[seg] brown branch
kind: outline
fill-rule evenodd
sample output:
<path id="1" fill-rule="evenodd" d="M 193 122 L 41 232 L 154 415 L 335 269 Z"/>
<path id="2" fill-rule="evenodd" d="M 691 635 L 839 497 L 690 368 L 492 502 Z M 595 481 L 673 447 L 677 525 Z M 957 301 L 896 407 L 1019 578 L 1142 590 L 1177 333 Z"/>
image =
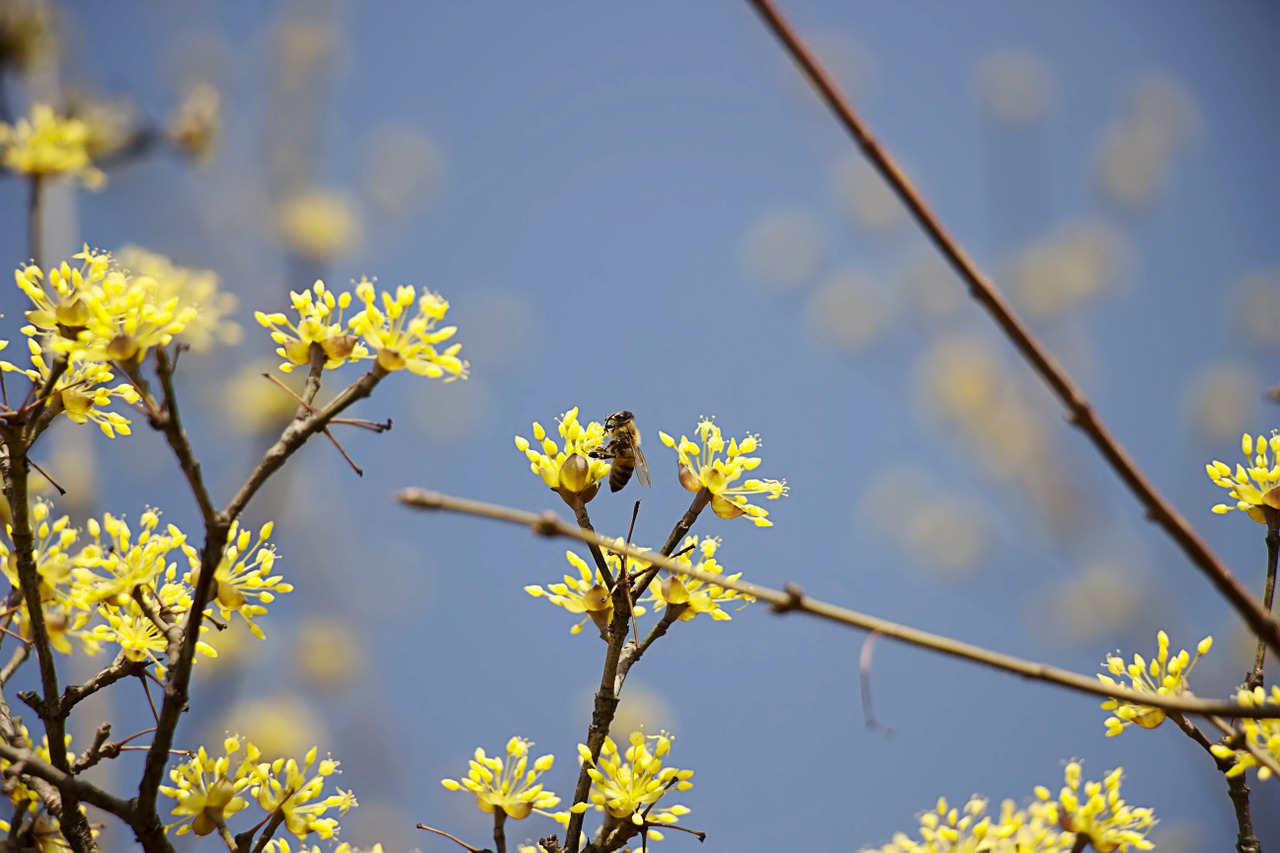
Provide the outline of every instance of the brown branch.
<path id="1" fill-rule="evenodd" d="M 1249 796 L 1250 790 L 1244 775 L 1228 776 L 1227 772 L 1233 767 L 1234 761 L 1230 758 L 1219 758 L 1212 754 L 1212 742 L 1181 713 L 1174 712 L 1169 714 L 1169 718 L 1190 738 L 1205 750 L 1214 762 L 1219 772 L 1225 777 L 1237 824 L 1237 838 L 1236 849 L 1237 853 L 1261 853 L 1261 847 L 1253 829 Z"/>
<path id="2" fill-rule="evenodd" d="M 974 299 L 978 301 L 1066 409 L 1068 421 L 1083 432 L 1110 467 L 1143 506 L 1149 518 L 1156 522 L 1176 543 L 1275 654 L 1280 654 L 1280 627 L 1147 478 L 1107 430 L 1080 389 L 1016 315 L 992 283 L 944 227 L 898 165 L 878 143 L 810 51 L 769 0 L 749 0 L 761 17 L 808 77 L 839 122 L 918 222 L 934 245 L 967 284 Z"/>
<path id="3" fill-rule="evenodd" d="M 877 633 L 906 643 L 985 666 L 1103 698 L 1203 716 L 1214 715 L 1231 718 L 1280 718 L 1280 706 L 1245 706 L 1230 702 L 1151 693 L 1102 684 L 1095 676 L 1087 676 L 1042 663 L 1030 661 L 868 615 L 803 595 L 800 589 L 791 584 L 783 591 L 709 573 L 653 552 L 606 541 L 561 520 L 554 512 L 533 513 L 499 505 L 448 496 L 416 488 L 399 490 L 395 496 L 402 504 L 421 509 L 442 510 L 487 518 L 527 527 L 540 536 L 570 538 L 584 543 L 592 541 L 682 575 L 745 593 L 773 605 L 775 613 L 797 611 L 850 627 Z"/>

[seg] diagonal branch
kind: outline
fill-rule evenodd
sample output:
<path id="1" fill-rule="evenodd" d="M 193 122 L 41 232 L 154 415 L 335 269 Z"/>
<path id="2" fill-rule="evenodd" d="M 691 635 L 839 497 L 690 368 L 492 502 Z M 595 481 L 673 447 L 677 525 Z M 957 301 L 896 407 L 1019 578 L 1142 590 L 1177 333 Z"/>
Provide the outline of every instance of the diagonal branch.
<path id="1" fill-rule="evenodd" d="M 864 614 L 804 595 L 800 589 L 789 583 L 784 591 L 708 573 L 654 552 L 606 540 L 561 520 L 554 512 L 535 513 L 493 504 L 454 497 L 411 487 L 395 494 L 398 501 L 413 508 L 457 512 L 529 527 L 538 535 L 606 544 L 611 550 L 701 581 L 748 594 L 771 604 L 777 613 L 797 611 L 846 626 L 880 634 L 916 646 L 1000 670 L 1104 698 L 1202 716 L 1214 715 L 1232 718 L 1280 718 L 1280 705 L 1246 706 L 1226 701 L 1151 693 L 1102 684 L 1096 676 L 1088 676 L 1042 663 L 1034 662 Z"/>
<path id="2" fill-rule="evenodd" d="M 1169 535 L 1272 651 L 1280 656 L 1280 627 L 1138 468 L 1098 418 L 1087 398 L 1002 298 L 997 289 L 940 222 L 902 170 L 875 139 L 801 39 L 768 0 L 748 0 L 809 79 L 837 119 L 917 221 L 932 242 L 968 286 L 971 293 L 1064 406 L 1069 422 L 1081 430 L 1154 521 Z"/>

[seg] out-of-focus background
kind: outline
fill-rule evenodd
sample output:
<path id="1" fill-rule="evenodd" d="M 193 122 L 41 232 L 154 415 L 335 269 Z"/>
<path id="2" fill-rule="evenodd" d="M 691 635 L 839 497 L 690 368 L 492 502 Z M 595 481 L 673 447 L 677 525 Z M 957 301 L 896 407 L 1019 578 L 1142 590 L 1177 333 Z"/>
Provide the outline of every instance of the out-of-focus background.
<path id="1" fill-rule="evenodd" d="M 412 827 L 422 821 L 485 847 L 490 819 L 438 780 L 462 775 L 476 745 L 497 754 L 515 733 L 560 759 L 543 781 L 568 798 L 604 646 L 589 632 L 570 636 L 571 617 L 522 591 L 570 572 L 562 544 L 482 521 L 410 513 L 390 498 L 409 484 L 532 509 L 561 508 L 512 443 L 576 405 L 589 420 L 624 407 L 637 413 L 655 487 L 601 495 L 590 507 L 597 530 L 621 534 L 639 497 L 638 543 L 659 545 L 688 501 L 656 433 L 687 434 L 708 414 L 730 435 L 760 434 L 761 476 L 787 479 L 791 495 L 767 505 L 774 528 L 705 516 L 694 532 L 723 537 L 720 562 L 767 586 L 795 581 L 815 596 L 982 645 L 1090 673 L 1110 650 L 1151 655 L 1162 627 L 1177 650 L 1216 637 L 1192 679 L 1199 695 L 1227 695 L 1252 661 L 1252 646 L 1228 608 L 1118 485 L 852 147 L 745 3 L 81 3 L 56 3 L 56 56 L 4 86 L 10 116 L 75 89 L 110 105 L 118 122 L 160 123 L 194 88 L 217 92 L 223 131 L 207 163 L 150 155 L 112 168 L 102 192 L 57 189 L 50 200 L 48 259 L 134 243 L 215 272 L 240 301 L 243 344 L 183 357 L 183 402 L 216 496 L 225 502 L 265 446 L 285 398 L 257 374 L 277 361 L 253 310 L 277 311 L 319 276 L 338 289 L 363 275 L 432 288 L 449 299 L 472 378 L 448 385 L 393 375 L 356 414 L 395 422 L 390 434 L 338 433 L 366 475 L 359 479 L 325 441 L 308 446 L 249 510 L 251 526 L 276 518 L 283 573 L 298 587 L 263 620 L 267 641 L 227 631 L 218 661 L 201 661 L 183 746 L 239 730 L 282 751 L 330 750 L 362 804 L 344 820 L 342 839 L 391 851 L 454 849 Z M 1241 431 L 1268 434 L 1280 417 L 1263 392 L 1280 377 L 1280 120 L 1274 103 L 1280 11 L 1268 4 L 787 2 L 781 4 L 945 222 L 1085 389 L 1114 434 L 1248 586 L 1261 589 L 1265 529 L 1239 514 L 1211 515 L 1225 495 L 1203 475 L 1206 461 L 1238 462 Z M 881 641 L 870 671 L 879 732 L 866 728 L 857 679 L 861 635 L 754 605 L 725 623 L 681 623 L 631 672 L 623 717 L 675 734 L 670 763 L 696 770 L 686 819 L 717 849 L 850 849 L 884 843 L 942 797 L 1027 800 L 1036 784 L 1059 788 L 1065 759 L 1082 758 L 1089 778 L 1123 765 L 1127 800 L 1156 808 L 1161 851 L 1227 850 L 1235 838 L 1231 807 L 1207 755 L 1170 726 L 1107 739 L 1097 701 Z M 162 443 L 142 425 L 125 441 L 61 424 L 39 459 L 72 493 L 59 506 L 79 518 L 108 511 L 134 518 L 149 504 L 189 528 L 198 516 Z M 13 267 L 27 259 L 24 186 L 0 181 L 0 254 Z M 93 710 L 123 733 L 147 719 L 142 694 L 118 688 Z M 1278 782 L 1256 784 L 1254 814 L 1264 846 L 1280 842 Z M 507 826 L 513 842 L 554 831 L 538 817 Z M 0 298 L 10 339 L 21 305 L 8 288 Z M 689 850 L 693 838 L 675 833 L 662 847 Z M 97 778 L 134 778 L 126 762 Z"/>

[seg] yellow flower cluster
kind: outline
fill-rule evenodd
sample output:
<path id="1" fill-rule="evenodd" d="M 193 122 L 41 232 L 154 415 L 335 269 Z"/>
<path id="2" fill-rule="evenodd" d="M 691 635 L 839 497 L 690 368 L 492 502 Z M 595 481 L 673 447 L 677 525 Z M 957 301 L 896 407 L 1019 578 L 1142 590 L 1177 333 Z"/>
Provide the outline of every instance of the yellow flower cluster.
<path id="1" fill-rule="evenodd" d="M 353 795 L 340 789 L 334 794 L 324 795 L 325 780 L 339 772 L 337 762 L 327 758 L 317 762 L 317 750 L 313 747 L 306 755 L 301 766 L 295 759 L 277 759 L 272 762 L 260 761 L 261 751 L 250 742 L 245 742 L 243 755 L 236 757 L 242 746 L 240 737 L 233 735 L 224 740 L 224 755 L 212 760 L 203 747 L 188 761 L 169 770 L 174 786 L 161 786 L 160 792 L 178 802 L 171 813 L 179 818 L 165 830 L 177 827 L 178 836 L 190 832 L 202 837 L 225 825 L 226 819 L 248 807 L 251 797 L 267 815 L 280 810 L 285 828 L 301 841 L 313 833 L 321 839 L 330 839 L 338 830 L 338 819 L 325 813 L 332 811 L 342 814 L 358 804 Z M 290 847 L 277 844 L 273 849 L 287 851 Z"/>
<path id="2" fill-rule="evenodd" d="M 574 614 L 586 614 L 601 631 L 605 630 L 612 620 L 614 608 L 610 590 L 603 575 L 598 568 L 591 567 L 582 558 L 572 551 L 566 551 L 566 558 L 579 574 L 575 576 L 568 574 L 564 575 L 564 583 L 553 583 L 544 588 L 537 585 L 524 586 L 524 590 L 533 597 L 547 597 L 550 602 Z M 624 564 L 620 555 L 610 551 L 604 551 L 606 563 L 615 578 L 619 577 Z M 650 564 L 630 558 L 627 562 L 628 571 L 633 572 L 645 569 Z M 580 633 L 588 619 L 584 618 L 571 627 L 571 634 Z M 638 616 L 645 614 L 645 608 L 637 605 L 632 612 Z"/>
<path id="3" fill-rule="evenodd" d="M 81 119 L 59 116 L 49 104 L 36 103 L 33 107 L 29 118 L 20 119 L 13 125 L 0 123 L 0 165 L 14 172 L 42 179 L 63 176 L 78 179 L 91 189 L 100 189 L 105 183 L 105 174 L 93 165 L 88 151 L 89 129 Z"/>
<path id="4" fill-rule="evenodd" d="M 679 442 L 665 432 L 659 432 L 659 438 L 667 446 L 676 450 L 679 457 L 679 479 L 684 488 L 695 493 L 703 489 L 710 491 L 712 509 L 718 517 L 729 519 L 746 515 L 756 526 L 771 526 L 767 511 L 748 502 L 747 495 L 762 494 L 771 500 L 778 499 L 789 491 L 784 481 L 751 478 L 737 482 L 748 472 L 752 471 L 761 464 L 761 457 L 751 456 L 760 445 L 758 436 L 748 435 L 740 442 L 733 438 L 726 444 L 720 428 L 711 419 L 705 418 L 697 425 L 698 443 L 683 435 Z"/>
<path id="5" fill-rule="evenodd" d="M 1214 483 L 1228 491 L 1235 504 L 1216 504 L 1211 511 L 1222 515 L 1233 509 L 1243 511 L 1254 521 L 1266 524 L 1269 512 L 1275 520 L 1280 518 L 1275 512 L 1280 506 L 1280 434 L 1274 431 L 1269 439 L 1259 434 L 1256 441 L 1248 434 L 1243 434 L 1241 447 L 1243 455 L 1252 463 L 1247 467 L 1237 463 L 1234 473 L 1227 464 L 1216 460 L 1206 466 L 1207 474 Z"/>
<path id="6" fill-rule="evenodd" d="M 581 813 L 592 807 L 606 814 L 605 832 L 620 823 L 627 822 L 636 827 L 674 824 L 691 810 L 681 805 L 655 806 L 669 792 L 690 790 L 693 771 L 663 766 L 663 758 L 670 752 L 671 738 L 667 735 L 645 736 L 640 730 L 631 734 L 629 748 L 620 756 L 613 740 L 607 736 L 597 761 L 593 761 L 586 745 L 579 744 L 579 756 L 587 768 L 593 784 L 590 794 L 591 805 L 579 802 L 572 810 Z M 655 830 L 648 833 L 650 838 L 661 840 L 662 834 Z"/>
<path id="7" fill-rule="evenodd" d="M 232 304 L 218 289 L 214 274 L 181 268 L 162 257 L 130 248 L 124 256 L 139 266 L 131 272 L 116 257 L 87 247 L 72 260 L 44 269 L 30 263 L 16 270 L 15 282 L 33 307 L 25 312 L 30 367 L 23 367 L 0 360 L 0 371 L 19 372 L 41 386 L 58 370 L 51 407 L 79 424 L 93 420 L 108 437 L 130 432 L 127 418 L 105 408 L 116 400 L 131 404 L 139 401 L 137 391 L 127 382 L 111 387 L 113 363 L 130 369 L 140 363 L 151 347 L 167 345 L 179 334 L 199 342 L 234 334 L 234 325 L 224 317 Z"/>
<path id="8" fill-rule="evenodd" d="M 1056 800 L 1043 785 L 1036 788 L 1034 801 L 1023 810 L 1012 799 L 1003 801 L 999 815 L 988 812 L 988 800 L 975 796 L 960 810 L 940 798 L 935 808 L 921 815 L 917 839 L 898 832 L 890 843 L 878 848 L 864 848 L 864 853 L 963 853 L 1066 853 L 1088 847 L 1101 853 L 1154 849 L 1147 836 L 1156 822 L 1150 809 L 1129 807 L 1118 795 L 1122 771 L 1118 768 L 1107 775 L 1103 782 L 1086 782 L 1081 791 L 1081 765 L 1074 760 L 1066 765 L 1065 784 Z"/>
<path id="9" fill-rule="evenodd" d="M 31 509 L 35 541 L 34 555 L 41 582 L 42 607 L 52 646 L 63 653 L 72 653 L 74 639 L 86 653 L 93 654 L 104 644 L 116 644 L 130 660 L 155 663 L 157 677 L 164 678 L 167 641 L 155 617 L 160 611 L 179 621 L 189 612 L 200 563 L 199 555 L 176 525 L 160 528 L 159 512 L 148 510 L 139 518 L 136 533 L 124 519 L 108 514 L 88 521 L 84 534 L 69 525 L 68 517 L 53 519 L 51 503 L 36 499 Z M 215 575 L 215 603 L 224 617 L 239 612 L 256 636 L 264 636 L 254 619 L 263 614 L 275 595 L 290 592 L 293 587 L 271 572 L 275 551 L 265 543 L 273 525 L 266 524 L 254 544 L 247 531 L 233 530 Z M 0 536 L 0 567 L 15 590 L 18 585 L 10 528 L 6 525 L 7 540 Z M 20 600 L 14 619 L 20 633 L 29 637 L 29 617 L 25 600 Z M 213 649 L 201 641 L 196 648 L 208 657 L 217 656 Z M 178 557 L 185 559 L 188 569 L 179 573 Z"/>
<path id="10" fill-rule="evenodd" d="M 1108 654 L 1103 664 L 1111 675 L 1099 674 L 1100 682 L 1109 687 L 1125 686 L 1134 690 L 1175 697 L 1190 690 L 1186 678 L 1200 658 L 1209 651 L 1212 645 L 1212 637 L 1204 637 L 1197 646 L 1194 659 L 1184 648 L 1171 658 L 1169 654 L 1169 637 L 1162 629 L 1158 634 L 1158 654 L 1149 661 L 1136 654 L 1130 664 L 1117 654 Z M 1109 699 L 1100 706 L 1104 710 L 1114 711 L 1114 715 L 1106 720 L 1107 736 L 1117 735 L 1132 723 L 1149 730 L 1158 726 L 1166 719 L 1166 712 L 1159 708 Z M 1110 676 L 1126 677 L 1129 684 L 1123 684 Z"/>
<path id="11" fill-rule="evenodd" d="M 1244 718 L 1240 722 L 1245 740 L 1259 753 L 1270 756 L 1275 762 L 1280 763 L 1280 719 L 1262 719 Z M 1232 759 L 1235 763 L 1227 773 L 1228 777 L 1242 775 L 1249 767 L 1257 767 L 1259 780 L 1268 780 L 1273 774 L 1272 768 L 1263 763 L 1250 751 L 1242 748 L 1236 750 L 1218 743 L 1210 747 L 1214 755 L 1221 759 Z M 1273 685 L 1268 692 L 1262 685 L 1251 690 L 1241 689 L 1237 695 L 1238 704 L 1249 707 L 1280 706 L 1280 686 Z"/>
<path id="12" fill-rule="evenodd" d="M 753 596 L 694 578 L 669 573 L 665 578 L 657 578 L 650 584 L 648 597 L 642 600 L 652 602 L 655 613 L 667 609 L 677 614 L 680 621 L 689 621 L 704 613 L 717 621 L 727 621 L 733 617 L 722 608 L 722 604 L 737 601 L 744 607 L 756 600 Z M 721 543 L 719 538 L 706 538 L 701 540 L 696 536 L 688 536 L 678 552 L 677 562 L 703 572 L 720 575 L 724 568 L 715 560 L 715 554 Z M 741 577 L 741 572 L 724 576 L 734 582 Z M 695 553 L 701 557 L 695 565 L 691 556 Z"/>
<path id="13" fill-rule="evenodd" d="M 562 450 L 539 422 L 533 422 L 533 442 L 517 434 L 515 440 L 516 448 L 528 458 L 532 472 L 540 477 L 547 486 L 565 496 L 578 496 L 584 503 L 591 500 L 599 490 L 600 484 L 609 474 L 610 467 L 607 462 L 591 457 L 590 453 L 604 442 L 604 429 L 601 423 L 592 421 L 584 425 L 578 420 L 579 409 L 575 407 L 566 412 L 558 421 L 558 431 L 563 443 Z"/>
<path id="14" fill-rule="evenodd" d="M 449 303 L 428 290 L 419 295 L 413 286 L 400 286 L 394 294 L 375 291 L 372 281 L 363 278 L 356 286 L 355 295 L 366 306 L 349 317 L 344 316 L 354 300 L 350 291 L 334 295 L 321 280 L 309 291 L 291 293 L 292 304 L 300 319 L 295 323 L 283 313 L 255 312 L 256 321 L 271 331 L 277 354 L 286 360 L 279 366 L 284 373 L 311 362 L 313 344 L 319 347 L 325 358 L 324 369 L 333 369 L 345 363 L 373 358 L 382 373 L 406 370 L 412 373 L 451 381 L 467 377 L 469 363 L 457 357 L 462 345 L 454 343 L 441 350 L 435 347 L 455 335 L 456 327 L 435 327 L 448 311 Z"/>
<path id="15" fill-rule="evenodd" d="M 506 759 L 487 756 L 482 748 L 476 748 L 467 778 L 461 780 L 443 779 L 441 784 L 450 791 L 466 790 L 475 795 L 478 808 L 485 813 L 502 812 L 511 819 L 525 819 L 536 809 L 552 808 L 559 803 L 560 797 L 544 789 L 537 779 L 554 765 L 554 755 L 544 755 L 534 760 L 532 769 L 529 769 L 529 748 L 533 744 L 524 738 L 512 737 L 506 745 Z"/>

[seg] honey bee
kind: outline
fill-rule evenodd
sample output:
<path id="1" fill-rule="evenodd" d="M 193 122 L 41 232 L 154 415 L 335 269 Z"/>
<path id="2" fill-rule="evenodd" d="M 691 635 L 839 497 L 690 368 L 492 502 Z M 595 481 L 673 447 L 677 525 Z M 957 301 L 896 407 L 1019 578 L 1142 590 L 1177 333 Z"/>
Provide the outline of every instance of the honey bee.
<path id="1" fill-rule="evenodd" d="M 607 416 L 604 423 L 606 443 L 589 454 L 594 458 L 612 460 L 609 481 L 611 491 L 616 492 L 626 486 L 634 472 L 638 473 L 638 481 L 648 488 L 651 484 L 649 471 L 645 457 L 640 447 L 640 435 L 631 411 L 621 411 Z"/>

